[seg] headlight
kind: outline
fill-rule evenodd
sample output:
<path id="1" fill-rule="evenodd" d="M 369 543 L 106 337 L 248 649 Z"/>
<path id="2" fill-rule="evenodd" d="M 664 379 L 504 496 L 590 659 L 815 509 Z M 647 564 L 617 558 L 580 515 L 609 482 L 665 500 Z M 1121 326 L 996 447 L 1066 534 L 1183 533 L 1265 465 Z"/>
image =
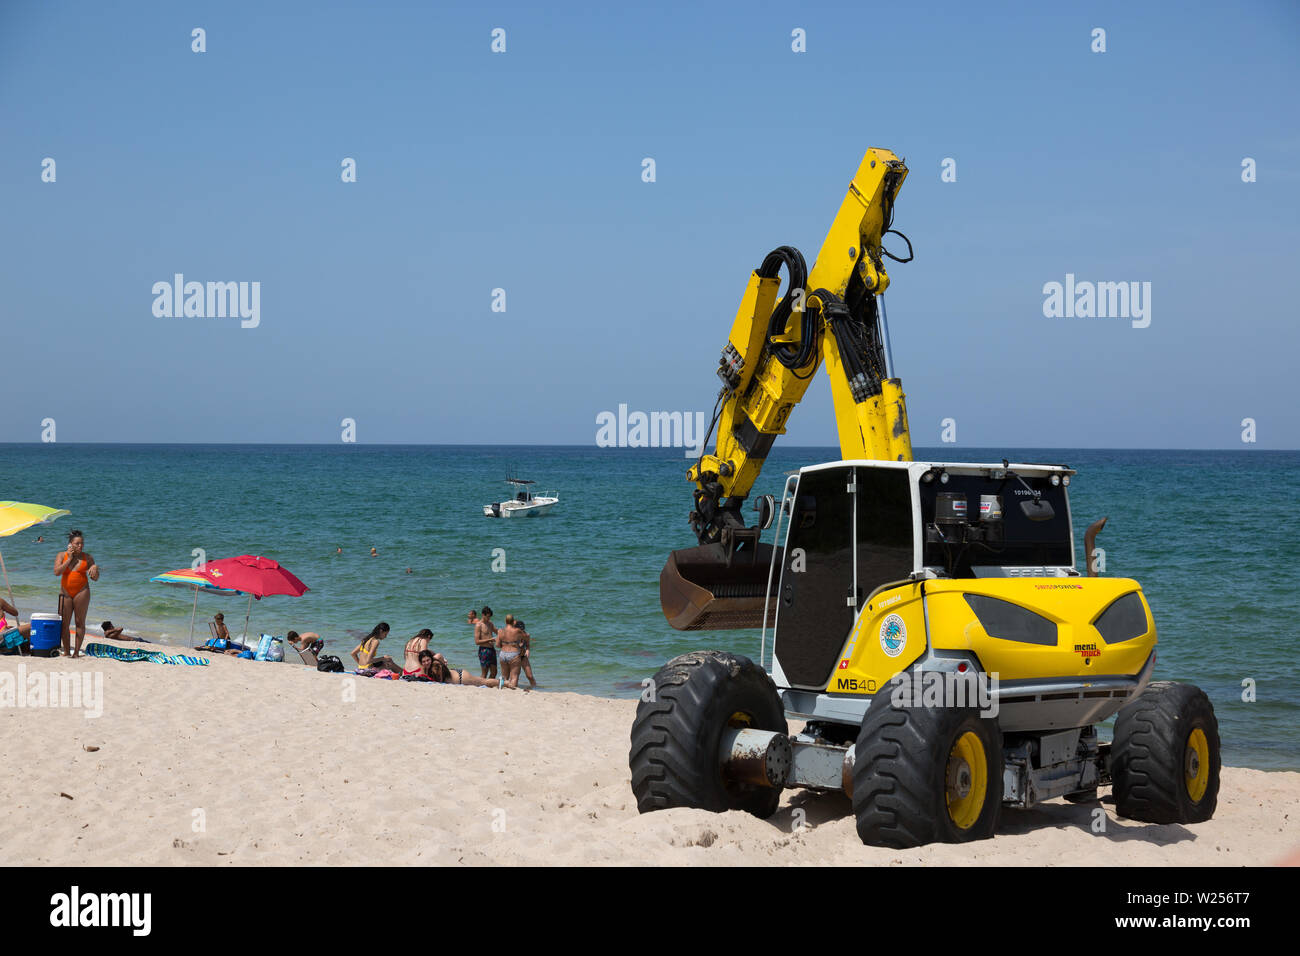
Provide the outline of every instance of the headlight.
<path id="1" fill-rule="evenodd" d="M 1145 611 L 1142 600 L 1137 592 L 1130 592 L 1111 603 L 1092 623 L 1107 644 L 1116 644 L 1146 635 L 1148 629 Z"/>
<path id="2" fill-rule="evenodd" d="M 982 595 L 964 594 L 964 598 L 989 636 L 999 639 L 1050 646 L 1056 646 L 1058 638 L 1058 628 L 1054 622 L 1032 611 L 1010 602 Z"/>

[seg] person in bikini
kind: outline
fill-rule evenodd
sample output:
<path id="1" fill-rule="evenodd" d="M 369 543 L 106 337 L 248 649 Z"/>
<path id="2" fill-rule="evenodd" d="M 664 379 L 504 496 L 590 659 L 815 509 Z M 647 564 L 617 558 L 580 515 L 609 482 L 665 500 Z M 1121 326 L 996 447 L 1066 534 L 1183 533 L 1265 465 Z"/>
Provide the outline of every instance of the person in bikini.
<path id="1" fill-rule="evenodd" d="M 482 610 L 482 617 L 474 623 L 475 644 L 478 648 L 478 656 L 481 667 L 481 677 L 485 679 L 496 678 L 498 670 L 497 652 L 495 647 L 497 630 L 491 622 L 492 612 L 490 607 L 484 606 Z"/>
<path id="2" fill-rule="evenodd" d="M 56 558 L 53 573 L 61 578 L 59 609 L 62 626 L 61 636 L 62 652 L 65 656 L 79 657 L 85 634 L 85 622 L 90 599 L 89 583 L 99 579 L 99 569 L 92 556 L 84 551 L 84 537 L 80 531 L 74 530 L 68 533 L 68 548 Z M 70 649 L 72 626 L 75 618 L 76 632 L 75 648 Z"/>
<path id="3" fill-rule="evenodd" d="M 420 673 L 420 656 L 422 652 L 426 651 L 433 633 L 427 628 L 420 631 L 405 643 L 404 650 L 403 675 L 414 675 Z"/>
<path id="4" fill-rule="evenodd" d="M 495 687 L 498 681 L 477 677 L 462 669 L 451 668 L 443 655 L 426 649 L 420 652 L 418 660 L 419 666 L 418 674 L 428 681 L 465 686 L 478 686 Z"/>
<path id="5" fill-rule="evenodd" d="M 381 657 L 377 655 L 380 642 L 388 635 L 390 628 L 386 622 L 380 622 L 353 650 L 351 654 L 359 670 L 376 669 L 385 669 L 400 674 L 402 671 L 401 667 L 388 656 Z"/>
<path id="6" fill-rule="evenodd" d="M 530 688 L 535 688 L 537 684 L 534 678 L 531 665 L 531 635 L 527 632 L 523 620 L 516 619 L 514 623 L 519 633 L 521 640 L 521 662 L 523 671 L 530 684 Z"/>
<path id="7" fill-rule="evenodd" d="M 497 656 L 500 663 L 502 686 L 516 690 L 521 667 L 521 654 L 522 642 L 519 629 L 512 622 L 508 624 L 497 633 Z"/>

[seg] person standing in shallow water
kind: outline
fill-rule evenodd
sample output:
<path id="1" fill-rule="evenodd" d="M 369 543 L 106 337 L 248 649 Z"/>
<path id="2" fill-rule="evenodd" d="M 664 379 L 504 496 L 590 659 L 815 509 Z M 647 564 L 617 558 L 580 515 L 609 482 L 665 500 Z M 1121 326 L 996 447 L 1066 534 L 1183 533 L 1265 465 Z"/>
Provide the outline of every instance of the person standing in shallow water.
<path id="1" fill-rule="evenodd" d="M 69 532 L 67 549 L 56 558 L 53 573 L 61 578 L 59 609 L 62 627 L 61 634 L 62 653 L 66 656 L 79 657 L 85 634 L 85 624 L 90 598 L 89 583 L 99 579 L 99 569 L 92 556 L 83 550 L 84 538 L 79 529 Z M 72 627 L 75 619 L 76 631 L 75 649 L 70 649 Z"/>
<path id="2" fill-rule="evenodd" d="M 532 671 L 531 660 L 531 635 L 527 632 L 523 620 L 516 619 L 515 624 L 521 639 L 521 659 L 523 671 L 528 680 L 531 688 L 535 688 L 537 684 Z"/>
<path id="3" fill-rule="evenodd" d="M 498 659 L 500 663 L 502 686 L 511 689 L 517 688 L 521 665 L 521 641 L 519 629 L 510 617 L 505 627 L 499 631 L 497 637 Z"/>
<path id="4" fill-rule="evenodd" d="M 481 677 L 486 678 L 495 678 L 497 674 L 497 658 L 495 646 L 497 630 L 491 621 L 492 611 L 490 607 L 484 606 L 482 610 L 482 616 L 474 625 L 475 643 L 478 648 L 478 654 L 481 667 Z"/>

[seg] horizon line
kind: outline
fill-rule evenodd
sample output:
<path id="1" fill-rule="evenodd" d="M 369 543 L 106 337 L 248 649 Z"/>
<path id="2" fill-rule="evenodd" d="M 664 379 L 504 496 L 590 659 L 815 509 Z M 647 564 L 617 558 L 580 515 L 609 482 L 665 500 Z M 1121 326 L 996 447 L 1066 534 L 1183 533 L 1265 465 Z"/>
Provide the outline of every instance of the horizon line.
<path id="1" fill-rule="evenodd" d="M 248 441 L 59 441 L 52 442 L 32 441 L 0 441 L 0 447 L 12 446 L 68 445 L 91 446 L 118 445 L 160 447 L 248 446 L 269 447 L 334 447 L 350 445 L 378 448 L 399 447 L 550 448 L 579 448 L 614 452 L 637 451 L 683 451 L 679 446 L 604 447 L 590 443 L 498 443 L 476 442 L 340 442 Z M 1015 448 L 1053 450 L 1104 451 L 1300 451 L 1296 448 L 1261 446 L 1252 447 L 1230 446 L 1134 446 L 1050 445 L 1005 443 L 997 445 L 942 443 L 938 445 L 915 445 L 916 448 L 937 449 L 980 449 Z M 783 444 L 772 449 L 835 449 L 835 444 Z"/>

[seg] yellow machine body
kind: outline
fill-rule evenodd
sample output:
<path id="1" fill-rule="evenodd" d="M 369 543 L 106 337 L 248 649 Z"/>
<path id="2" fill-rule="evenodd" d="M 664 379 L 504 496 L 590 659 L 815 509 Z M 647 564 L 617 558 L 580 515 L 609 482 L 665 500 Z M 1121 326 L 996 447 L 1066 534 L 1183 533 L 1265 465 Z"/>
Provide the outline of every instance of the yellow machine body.
<path id="1" fill-rule="evenodd" d="M 1128 578 L 1012 578 L 934 579 L 892 587 L 874 595 L 857 619 L 835 670 L 825 689 L 829 693 L 875 694 L 893 677 L 917 661 L 927 650 L 971 652 L 977 659 L 982 671 L 1003 681 L 1135 674 L 1140 671 L 1157 642 L 1155 625 L 1139 584 Z M 987 596 L 1019 606 L 1052 622 L 1056 628 L 1055 644 L 1031 643 L 990 635 L 964 596 L 969 594 Z M 1119 598 L 1134 592 L 1141 598 L 1147 626 L 1145 634 L 1109 645 L 1095 626 L 1096 619 Z M 904 649 L 894 657 L 889 654 L 890 633 L 898 637 L 900 623 Z"/>

